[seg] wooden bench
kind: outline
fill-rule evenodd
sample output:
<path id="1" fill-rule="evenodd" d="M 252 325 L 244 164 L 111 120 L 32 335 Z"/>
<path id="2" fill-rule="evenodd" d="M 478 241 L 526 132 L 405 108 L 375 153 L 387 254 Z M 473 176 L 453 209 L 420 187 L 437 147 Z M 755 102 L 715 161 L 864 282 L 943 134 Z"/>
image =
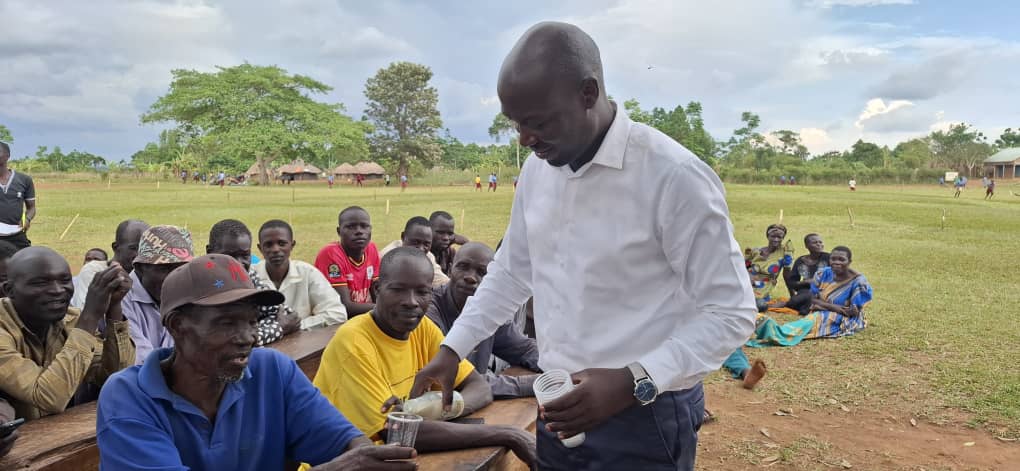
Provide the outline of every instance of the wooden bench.
<path id="1" fill-rule="evenodd" d="M 420 471 L 471 471 L 494 470 L 527 470 L 526 466 L 513 455 L 507 448 L 499 447 L 480 448 L 421 454 L 417 460 Z M 509 425 L 528 431 L 534 431 L 537 418 L 537 404 L 533 397 L 518 399 L 497 401 L 469 417 L 485 418 L 485 423 L 491 425 Z"/>
<path id="2" fill-rule="evenodd" d="M 10 454 L 0 460 L 0 470 L 6 471 L 23 470 L 67 471 L 83 471 L 98 470 L 99 459 L 95 433 L 96 417 L 96 402 L 67 409 L 64 413 L 46 417 L 27 423 L 19 429 L 20 436 Z M 339 326 L 331 326 L 294 333 L 270 345 L 296 361 L 304 373 L 311 379 L 317 371 L 323 350 Z"/>

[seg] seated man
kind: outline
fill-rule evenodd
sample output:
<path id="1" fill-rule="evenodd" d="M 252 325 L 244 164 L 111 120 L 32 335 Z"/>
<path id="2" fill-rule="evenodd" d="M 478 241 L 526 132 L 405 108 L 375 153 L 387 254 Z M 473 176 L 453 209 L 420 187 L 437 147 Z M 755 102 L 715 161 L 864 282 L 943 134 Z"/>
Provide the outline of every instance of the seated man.
<path id="1" fill-rule="evenodd" d="M 300 328 L 305 329 L 342 323 L 347 320 L 347 312 L 336 292 L 322 274 L 313 266 L 303 261 L 291 260 L 290 255 L 296 244 L 291 226 L 282 220 L 270 220 L 262 225 L 258 234 L 259 242 L 258 246 L 265 260 L 254 265 L 253 270 L 260 280 L 268 280 L 285 296 L 287 305 L 300 320 Z"/>
<path id="2" fill-rule="evenodd" d="M 401 246 L 387 254 L 382 260 L 380 278 L 376 285 L 376 308 L 367 315 L 353 318 L 340 328 L 325 350 L 314 383 L 322 392 L 358 429 L 374 440 L 384 439 L 386 411 L 390 406 L 408 398 L 415 375 L 439 350 L 443 335 L 431 321 L 423 321 L 432 297 L 431 285 L 433 276 L 431 264 L 420 250 Z M 489 446 L 507 446 L 529 466 L 534 460 L 534 435 L 511 427 L 454 423 L 426 420 L 420 425 L 415 446 L 420 452 Z M 455 383 L 464 400 L 464 415 L 476 411 L 492 402 L 491 388 L 468 361 L 462 360 Z"/>
<path id="3" fill-rule="evenodd" d="M 491 367 L 493 355 L 511 365 L 537 372 L 541 371 L 538 365 L 538 348 L 535 340 L 524 336 L 512 322 L 500 327 L 492 337 L 480 343 L 467 358 L 487 380 L 496 398 L 529 397 L 534 396 L 533 384 L 538 375 L 514 376 L 499 375 Z M 460 314 L 468 297 L 472 296 L 486 274 L 487 267 L 493 258 L 493 251 L 483 244 L 471 242 L 463 246 L 456 254 L 451 272 L 451 282 L 434 290 L 431 304 L 426 314 L 444 334 L 449 331 Z"/>
<path id="4" fill-rule="evenodd" d="M 155 226 L 145 230 L 137 247 L 137 255 L 133 263 L 135 270 L 131 272 L 132 288 L 121 302 L 124 315 L 130 326 L 130 333 L 136 349 L 135 365 L 141 365 L 154 349 L 173 346 L 173 340 L 162 324 L 159 306 L 161 301 L 160 294 L 165 279 L 172 271 L 193 259 L 193 245 L 190 233 L 184 229 L 173 226 Z"/>
<path id="5" fill-rule="evenodd" d="M 243 268 L 235 259 L 222 255 L 207 255 L 192 261 L 167 276 L 161 294 L 162 321 L 174 339 L 175 347 L 156 350 L 142 365 L 132 367 L 112 377 L 100 395 L 96 427 L 101 469 L 222 470 L 283 470 L 287 460 L 323 465 L 316 470 L 381 469 L 384 460 L 413 458 L 415 451 L 409 448 L 375 447 L 319 394 L 293 360 L 273 349 L 254 349 L 257 331 L 258 306 L 276 306 L 284 300 L 280 292 L 256 289 Z M 392 463 L 392 469 L 413 470 L 414 463 Z"/>
<path id="6" fill-rule="evenodd" d="M 74 289 L 69 265 L 59 254 L 46 247 L 29 247 L 20 251 L 9 260 L 8 280 L 5 286 L 8 297 L 0 301 L 0 372 L 0 394 L 9 399 L 18 417 L 33 420 L 46 415 L 59 413 L 69 406 L 80 387 L 101 386 L 109 375 L 134 363 L 135 353 L 121 309 L 121 300 L 131 287 L 130 278 L 118 264 L 113 264 L 93 279 L 83 311 L 68 307 Z M 107 325 L 105 339 L 95 336 L 103 319 Z"/>
<path id="7" fill-rule="evenodd" d="M 394 241 L 382 249 L 379 255 L 383 256 L 390 251 L 398 247 L 412 247 L 417 248 L 423 251 L 429 259 L 433 266 L 434 274 L 433 286 L 437 287 L 445 285 L 449 280 L 449 278 L 435 261 L 434 255 L 429 251 L 433 240 L 433 234 L 429 220 L 419 216 L 414 216 L 406 222 L 404 230 L 400 235 L 400 240 Z"/>
<path id="8" fill-rule="evenodd" d="M 470 242 L 466 237 L 455 233 L 455 222 L 453 216 L 445 211 L 435 211 L 430 216 L 429 220 L 433 233 L 433 241 L 430 250 L 434 257 L 437 263 L 445 274 L 449 275 L 452 265 L 453 259 L 457 250 L 453 248 L 453 244 L 462 245 Z"/>
<path id="9" fill-rule="evenodd" d="M 324 275 L 341 298 L 349 317 L 354 317 L 372 310 L 374 305 L 370 291 L 372 283 L 378 277 L 380 257 L 377 247 L 371 240 L 372 232 L 371 220 L 367 211 L 360 207 L 352 206 L 339 212 L 337 233 L 341 241 L 332 243 L 320 250 L 314 263 L 317 269 Z"/>
<path id="10" fill-rule="evenodd" d="M 86 264 L 92 261 L 99 261 L 104 262 L 108 261 L 108 255 L 103 249 L 97 248 L 92 248 L 86 252 L 83 264 Z"/>
<path id="11" fill-rule="evenodd" d="M 810 311 L 813 295 L 811 291 L 811 283 L 815 276 L 816 272 L 829 266 L 829 253 L 824 252 L 824 244 L 822 239 L 818 234 L 812 233 L 805 236 L 804 243 L 809 253 L 798 257 L 794 262 L 792 267 L 785 276 L 785 282 L 790 293 L 790 298 L 785 307 L 798 311 L 802 315 L 806 315 Z"/>
<path id="12" fill-rule="evenodd" d="M 133 269 L 133 262 L 137 252 L 142 233 L 149 228 L 148 224 L 139 220 L 124 220 L 118 226 L 115 233 L 115 239 L 112 245 L 114 256 L 114 261 L 120 264 L 127 273 L 131 273 Z M 89 285 L 96 274 L 105 270 L 110 265 L 105 261 L 94 260 L 86 262 L 79 272 L 78 276 L 73 279 L 75 293 L 71 301 L 71 307 L 82 309 L 87 294 Z"/>
<path id="13" fill-rule="evenodd" d="M 231 219 L 226 219 L 215 224 L 210 231 L 209 242 L 206 248 L 207 254 L 221 254 L 233 257 L 243 266 L 257 289 L 271 289 L 269 283 L 259 277 L 251 267 L 251 251 L 252 239 L 250 231 L 242 222 Z M 276 341 L 286 335 L 297 331 L 300 327 L 300 320 L 285 303 L 272 306 L 260 306 L 260 311 L 258 335 L 256 346 L 263 346 Z"/>

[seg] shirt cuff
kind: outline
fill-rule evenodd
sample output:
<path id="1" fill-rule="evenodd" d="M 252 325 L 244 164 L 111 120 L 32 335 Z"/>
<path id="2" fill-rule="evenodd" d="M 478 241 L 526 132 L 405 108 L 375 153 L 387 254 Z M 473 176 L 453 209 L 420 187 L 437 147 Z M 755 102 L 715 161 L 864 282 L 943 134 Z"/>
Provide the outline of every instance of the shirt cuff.
<path id="1" fill-rule="evenodd" d="M 447 346 L 455 352 L 461 360 L 465 359 L 477 345 L 481 341 L 471 338 L 466 329 L 458 329 L 455 325 L 449 332 L 442 344 Z"/>
<path id="2" fill-rule="evenodd" d="M 97 351 L 102 351 L 102 342 L 92 334 L 80 328 L 75 328 L 70 330 L 67 340 L 65 342 L 64 347 L 73 349 L 90 358 Z"/>

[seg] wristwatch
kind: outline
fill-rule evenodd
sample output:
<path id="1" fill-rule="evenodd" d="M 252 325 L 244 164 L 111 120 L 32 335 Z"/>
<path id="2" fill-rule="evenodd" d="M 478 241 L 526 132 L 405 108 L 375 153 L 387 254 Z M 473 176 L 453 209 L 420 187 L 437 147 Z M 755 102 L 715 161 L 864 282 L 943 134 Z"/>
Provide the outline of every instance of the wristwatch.
<path id="1" fill-rule="evenodd" d="M 640 405 L 643 406 L 653 403 L 658 395 L 658 388 L 648 375 L 644 368 L 637 362 L 633 362 L 627 366 L 633 375 L 635 388 L 634 389 L 634 395 Z"/>

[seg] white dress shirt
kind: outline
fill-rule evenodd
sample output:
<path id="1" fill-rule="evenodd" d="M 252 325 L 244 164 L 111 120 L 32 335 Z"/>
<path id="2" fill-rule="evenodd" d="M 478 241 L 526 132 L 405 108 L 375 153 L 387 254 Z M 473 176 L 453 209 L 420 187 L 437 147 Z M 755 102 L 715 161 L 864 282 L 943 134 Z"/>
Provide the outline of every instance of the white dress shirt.
<path id="1" fill-rule="evenodd" d="M 723 186 L 716 174 L 690 151 L 657 130 L 631 121 L 620 109 L 593 160 L 574 173 L 568 166 L 556 168 L 537 158 L 528 158 L 523 168 L 504 241 L 475 295 L 469 298 L 463 312 L 444 342 L 463 359 L 477 344 L 513 318 L 519 307 L 532 295 L 541 369 L 561 368 L 573 373 L 588 368 L 620 368 L 638 360 L 661 392 L 693 388 L 753 333 L 756 308 L 741 252 L 733 236 Z"/>
<path id="2" fill-rule="evenodd" d="M 337 324 L 345 322 L 348 317 L 346 309 L 337 293 L 320 271 L 310 264 L 296 260 L 290 260 L 288 272 L 277 290 L 285 295 L 285 303 L 301 320 L 300 329 L 306 329 Z M 259 276 L 268 283 L 272 283 L 266 268 L 266 262 L 263 261 L 253 266 Z"/>

